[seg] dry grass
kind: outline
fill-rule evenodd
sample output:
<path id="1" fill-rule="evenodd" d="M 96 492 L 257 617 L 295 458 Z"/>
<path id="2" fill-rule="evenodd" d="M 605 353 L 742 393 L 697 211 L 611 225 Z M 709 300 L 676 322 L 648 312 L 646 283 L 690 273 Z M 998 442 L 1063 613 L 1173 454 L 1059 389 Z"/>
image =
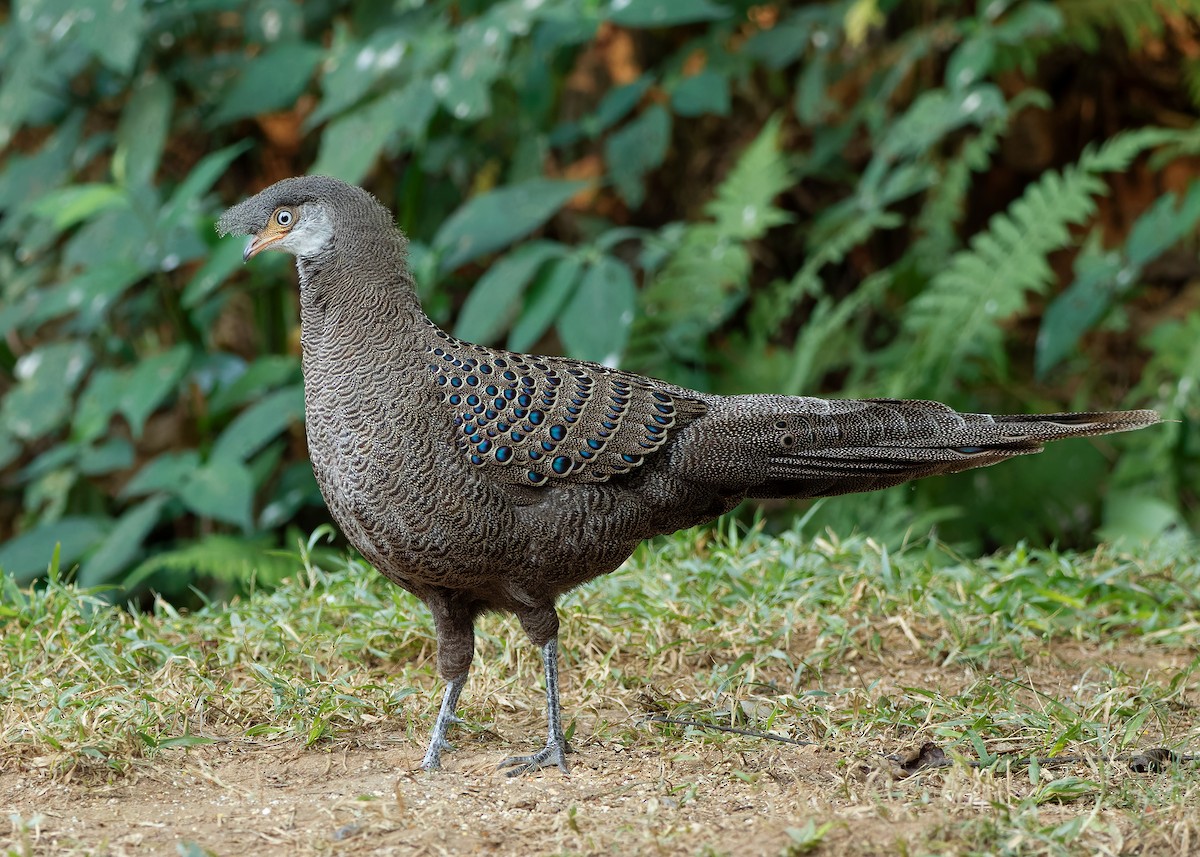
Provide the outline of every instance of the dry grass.
<path id="1" fill-rule="evenodd" d="M 623 572 L 586 587 L 563 604 L 563 700 L 573 745 L 572 770 L 509 781 L 492 770 L 501 756 L 534 748 L 543 734 L 539 658 L 512 620 L 493 616 L 481 624 L 476 664 L 459 712 L 466 720 L 440 774 L 415 772 L 438 700 L 430 620 L 421 605 L 356 562 L 316 569 L 302 549 L 295 578 L 276 591 L 182 615 L 163 604 L 152 614 L 129 614 L 57 580 L 30 591 L 4 587 L 0 669 L 0 804 L 9 816 L 9 854 L 351 854 L 388 853 L 708 854 L 1178 854 L 1200 843 L 1200 776 L 1191 762 L 1140 775 L 1113 757 L 1160 744 L 1184 753 L 1200 751 L 1195 714 L 1199 563 L 1194 545 L 1164 545 L 1134 557 L 1105 550 L 1086 557 L 1025 550 L 967 562 L 936 543 L 919 543 L 893 556 L 868 540 L 776 538 L 732 529 L 685 532 L 642 549 Z M 952 758 L 983 763 L 907 772 L 884 756 L 932 741 Z M 653 714 L 813 740 L 801 748 L 751 736 L 647 722 Z M 1017 758 L 1071 756 L 1080 760 L 1067 765 L 1020 763 Z"/>

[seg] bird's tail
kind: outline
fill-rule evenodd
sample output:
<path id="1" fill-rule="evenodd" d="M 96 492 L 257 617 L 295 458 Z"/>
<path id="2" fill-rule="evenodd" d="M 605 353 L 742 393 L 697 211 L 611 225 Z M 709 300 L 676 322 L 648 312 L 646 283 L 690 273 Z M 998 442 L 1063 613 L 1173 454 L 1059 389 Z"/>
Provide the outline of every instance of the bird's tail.
<path id="1" fill-rule="evenodd" d="M 1159 422 L 1158 413 L 1148 410 L 1027 415 L 960 414 L 945 405 L 931 401 L 886 399 L 834 400 L 777 396 L 743 396 L 723 398 L 696 427 L 696 442 L 687 444 L 689 451 L 707 446 L 705 434 L 721 435 L 714 448 L 727 449 L 729 469 L 722 481 L 733 477 L 751 497 L 814 497 L 873 490 L 920 478 L 990 465 L 1011 457 L 1039 452 L 1047 441 L 1133 430 Z"/>

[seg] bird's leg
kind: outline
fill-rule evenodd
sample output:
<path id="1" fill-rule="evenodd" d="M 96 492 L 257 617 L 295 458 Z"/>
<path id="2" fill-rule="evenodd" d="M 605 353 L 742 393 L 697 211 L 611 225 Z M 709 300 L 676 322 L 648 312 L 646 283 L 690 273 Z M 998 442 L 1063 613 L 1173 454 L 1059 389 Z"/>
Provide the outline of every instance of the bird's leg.
<path id="1" fill-rule="evenodd" d="M 440 760 L 441 751 L 454 749 L 445 738 L 450 726 L 464 722 L 455 713 L 457 703 L 467 680 L 467 673 L 465 672 L 448 682 L 434 727 L 429 746 L 421 764 L 422 768 L 430 771 L 439 769 L 441 765 Z"/>
<path id="2" fill-rule="evenodd" d="M 512 768 L 506 775 L 514 776 L 538 770 L 555 764 L 565 773 L 569 772 L 564 754 L 570 751 L 565 739 L 561 722 L 561 710 L 559 692 L 557 655 L 557 638 L 552 638 L 542 646 L 545 676 L 547 704 L 548 738 L 546 746 L 533 755 L 508 757 L 499 763 L 498 768 Z"/>

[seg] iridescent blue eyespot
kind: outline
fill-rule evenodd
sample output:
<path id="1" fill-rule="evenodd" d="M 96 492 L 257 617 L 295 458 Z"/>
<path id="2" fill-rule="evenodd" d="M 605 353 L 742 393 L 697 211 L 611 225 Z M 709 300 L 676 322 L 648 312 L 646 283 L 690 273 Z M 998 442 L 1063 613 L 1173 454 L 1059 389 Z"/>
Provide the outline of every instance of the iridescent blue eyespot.
<path id="1" fill-rule="evenodd" d="M 637 457 L 632 455 L 626 454 L 621 455 L 622 460 L 630 464 L 637 463 L 638 459 Z"/>
<path id="2" fill-rule="evenodd" d="M 517 399 L 517 403 L 520 407 L 527 408 L 531 403 L 531 399 L 529 395 L 522 393 Z"/>
<path id="3" fill-rule="evenodd" d="M 542 456 L 541 453 L 536 450 L 530 450 L 528 454 L 530 460 L 540 460 Z"/>
<path id="4" fill-rule="evenodd" d="M 469 395 L 466 400 L 468 405 L 473 406 L 478 405 L 480 401 L 479 397 L 475 395 Z"/>
<path id="5" fill-rule="evenodd" d="M 599 450 L 603 444 L 598 440 L 589 438 L 587 441 L 587 445 L 594 450 Z"/>
<path id="6" fill-rule="evenodd" d="M 468 439 L 472 444 L 476 444 L 480 442 L 483 438 L 477 433 L 471 435 Z"/>
<path id="7" fill-rule="evenodd" d="M 461 396 L 457 394 L 452 394 L 449 398 L 449 402 L 453 405 L 457 405 L 461 403 Z"/>
<path id="8" fill-rule="evenodd" d="M 652 395 L 657 401 L 665 403 L 671 401 L 671 397 L 665 394 L 658 392 L 653 392 Z"/>
<path id="9" fill-rule="evenodd" d="M 491 374 L 493 370 L 492 371 L 492 367 L 486 364 L 481 364 L 478 368 L 479 372 L 483 374 Z"/>
<path id="10" fill-rule="evenodd" d="M 580 450 L 579 453 L 580 457 L 586 460 L 591 459 L 594 455 L 594 453 L 588 450 Z"/>
<path id="11" fill-rule="evenodd" d="M 492 445 L 490 441 L 485 439 L 478 444 L 477 448 L 480 453 L 486 453 L 490 450 Z"/>
<path id="12" fill-rule="evenodd" d="M 540 424 L 544 418 L 544 413 L 539 410 L 533 410 L 529 412 L 529 421 L 534 425 Z"/>
<path id="13" fill-rule="evenodd" d="M 661 425 L 666 425 L 670 423 L 670 419 L 666 417 L 657 415 L 653 417 L 655 422 Z"/>
<path id="14" fill-rule="evenodd" d="M 541 444 L 542 449 L 548 452 L 553 451 L 555 444 L 549 441 L 542 441 Z"/>
<path id="15" fill-rule="evenodd" d="M 492 409 L 487 409 L 483 415 L 489 420 L 494 419 L 498 416 L 498 412 Z"/>
<path id="16" fill-rule="evenodd" d="M 497 429 L 502 432 L 508 431 L 509 427 L 507 422 L 502 421 L 497 423 Z"/>
<path id="17" fill-rule="evenodd" d="M 450 382 L 452 386 L 457 388 L 462 386 L 462 379 L 456 376 L 451 378 Z"/>
<path id="18" fill-rule="evenodd" d="M 647 425 L 643 427 L 645 427 L 647 431 L 654 435 L 661 434 L 664 430 L 661 426 L 653 425 Z"/>
<path id="19" fill-rule="evenodd" d="M 502 395 L 505 400 L 511 401 L 516 398 L 516 391 L 510 388 L 504 390 Z"/>
<path id="20" fill-rule="evenodd" d="M 471 455 L 471 463 L 477 465 L 482 464 L 482 458 L 478 455 Z"/>
<path id="21" fill-rule="evenodd" d="M 566 473 L 571 468 L 571 462 L 569 458 L 565 456 L 558 456 L 552 460 L 552 468 L 555 473 L 562 474 Z"/>
<path id="22" fill-rule="evenodd" d="M 448 382 L 447 378 L 443 375 L 438 375 L 436 381 L 439 386 L 445 386 Z"/>
<path id="23" fill-rule="evenodd" d="M 527 411 L 522 408 L 515 408 L 513 413 L 516 418 L 522 418 L 526 416 Z"/>
<path id="24" fill-rule="evenodd" d="M 503 410 L 507 405 L 507 401 L 501 397 L 497 397 L 497 398 L 493 400 L 493 407 L 499 410 Z"/>
<path id="25" fill-rule="evenodd" d="M 544 481 L 547 477 L 534 471 L 528 471 L 527 477 L 531 483 L 538 484 Z"/>
<path id="26" fill-rule="evenodd" d="M 567 406 L 566 411 L 572 414 L 580 414 L 580 408 L 572 406 Z"/>
<path id="27" fill-rule="evenodd" d="M 502 463 L 508 461 L 512 456 L 512 449 L 507 446 L 501 446 L 496 449 L 495 453 L 495 457 L 497 461 Z"/>
<path id="28" fill-rule="evenodd" d="M 492 385 L 488 385 L 485 389 L 486 395 L 491 396 L 495 396 L 498 394 L 498 390 L 496 386 Z"/>
<path id="29" fill-rule="evenodd" d="M 510 370 L 506 370 L 501 374 L 504 378 L 510 381 L 514 381 L 518 378 L 516 374 Z"/>
<path id="30" fill-rule="evenodd" d="M 549 433 L 552 439 L 556 441 L 560 441 L 564 439 L 566 435 L 566 431 L 565 427 L 559 424 L 557 424 L 550 426 Z"/>
<path id="31" fill-rule="evenodd" d="M 474 375 L 469 375 L 466 380 L 467 384 L 471 386 L 475 386 L 478 385 L 479 381 L 478 377 Z"/>
<path id="32" fill-rule="evenodd" d="M 513 431 L 510 435 L 513 442 L 520 442 L 524 436 L 521 432 Z"/>

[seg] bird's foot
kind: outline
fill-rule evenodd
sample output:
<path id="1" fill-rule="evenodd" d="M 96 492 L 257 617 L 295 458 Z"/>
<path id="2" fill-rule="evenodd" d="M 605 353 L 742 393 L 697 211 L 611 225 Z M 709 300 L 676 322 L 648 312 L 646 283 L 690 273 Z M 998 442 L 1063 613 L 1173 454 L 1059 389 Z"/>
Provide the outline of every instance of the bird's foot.
<path id="1" fill-rule="evenodd" d="M 570 749 L 563 740 L 549 742 L 541 751 L 535 754 L 523 756 L 515 756 L 504 759 L 497 765 L 497 769 L 513 768 L 505 773 L 511 778 L 555 765 L 565 773 L 569 773 L 569 769 L 564 756 Z"/>
<path id="2" fill-rule="evenodd" d="M 441 766 L 441 752 L 445 750 L 453 751 L 455 747 L 444 738 L 449 726 L 464 723 L 463 719 L 452 714 L 441 719 L 436 726 L 428 748 L 420 767 L 427 771 L 439 770 Z"/>

